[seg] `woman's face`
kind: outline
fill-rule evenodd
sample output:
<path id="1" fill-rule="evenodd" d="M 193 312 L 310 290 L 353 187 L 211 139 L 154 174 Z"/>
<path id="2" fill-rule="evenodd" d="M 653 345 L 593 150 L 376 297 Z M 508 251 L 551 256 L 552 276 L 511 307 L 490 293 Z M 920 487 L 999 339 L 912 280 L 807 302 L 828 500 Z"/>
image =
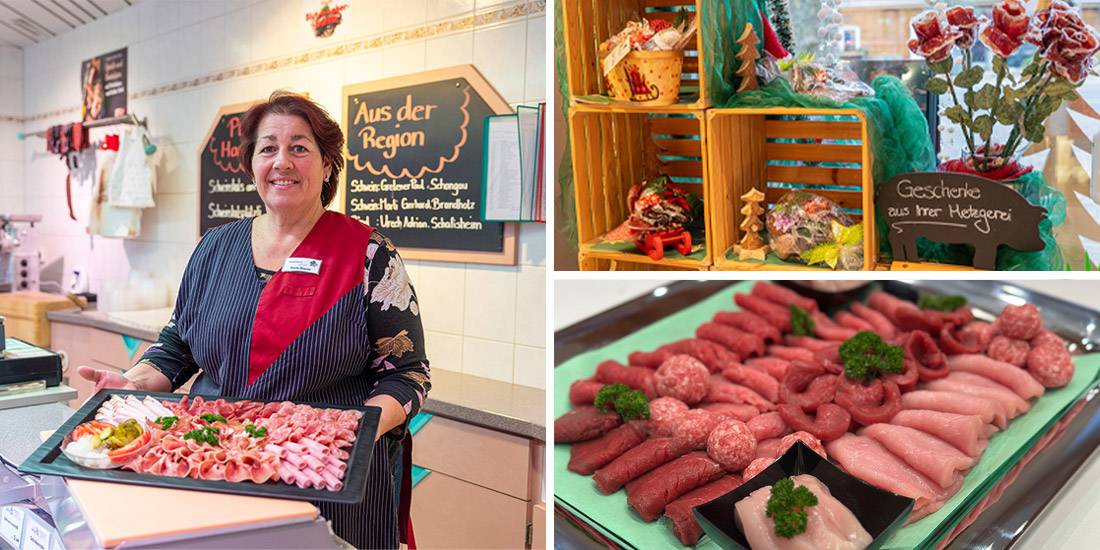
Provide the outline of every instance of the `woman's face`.
<path id="1" fill-rule="evenodd" d="M 252 167 L 258 192 L 268 210 L 282 213 L 307 212 L 319 204 L 324 179 L 331 173 L 331 168 L 324 165 L 318 144 L 310 127 L 304 119 L 294 115 L 268 114 L 261 121 L 257 130 L 257 138 L 252 160 Z"/>

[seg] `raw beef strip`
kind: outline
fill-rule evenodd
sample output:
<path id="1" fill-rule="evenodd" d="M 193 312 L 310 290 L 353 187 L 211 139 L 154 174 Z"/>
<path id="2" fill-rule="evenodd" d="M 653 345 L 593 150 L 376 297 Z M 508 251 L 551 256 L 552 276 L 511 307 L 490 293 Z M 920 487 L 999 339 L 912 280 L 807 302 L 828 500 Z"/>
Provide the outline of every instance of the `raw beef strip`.
<path id="1" fill-rule="evenodd" d="M 595 378 L 601 382 L 608 384 L 620 383 L 641 391 L 650 399 L 657 397 L 654 377 L 655 371 L 649 368 L 625 366 L 613 360 L 607 360 L 602 362 L 597 366 Z"/>
<path id="2" fill-rule="evenodd" d="M 743 365 L 758 370 L 767 374 L 778 381 L 782 381 L 790 367 L 791 362 L 777 357 L 762 357 L 760 358 L 754 358 L 747 360 Z"/>
<path id="3" fill-rule="evenodd" d="M 843 342 L 858 333 L 857 330 L 841 326 L 832 321 L 829 317 L 822 312 L 816 312 L 812 315 L 814 322 L 814 332 L 816 336 L 824 340 Z"/>
<path id="4" fill-rule="evenodd" d="M 920 409 L 971 415 L 978 415 L 985 424 L 993 424 L 1002 429 L 1006 426 L 1007 420 L 1002 410 L 995 401 L 977 396 L 945 391 L 918 390 L 901 394 L 902 409 Z"/>
<path id="5" fill-rule="evenodd" d="M 868 385 L 853 381 L 844 376 L 839 376 L 835 399 L 835 403 L 844 408 L 851 414 L 852 420 L 864 426 L 876 423 L 887 422 L 901 410 L 900 393 L 898 386 L 894 382 L 875 379 Z"/>
<path id="6" fill-rule="evenodd" d="M 818 504 L 806 509 L 807 519 L 805 532 L 792 539 L 783 538 L 775 534 L 774 523 L 766 514 L 767 504 L 771 496 L 771 487 L 763 486 L 735 504 L 736 514 L 744 528 L 744 534 L 751 548 L 765 550 L 825 549 L 840 550 L 856 550 L 868 547 L 873 539 L 852 512 L 831 495 L 829 488 L 812 476 L 804 474 L 791 477 L 796 487 L 805 487 L 816 496 Z"/>
<path id="7" fill-rule="evenodd" d="M 900 340 L 900 345 L 904 348 L 906 358 L 916 362 L 918 366 L 919 377 L 921 381 L 927 381 L 945 377 L 950 373 L 947 364 L 947 356 L 942 352 L 934 339 L 927 332 L 916 330 L 905 335 Z"/>
<path id="8" fill-rule="evenodd" d="M 780 345 L 771 345 L 767 350 L 767 356 L 764 358 L 770 358 L 772 357 L 790 361 L 800 360 L 809 362 L 813 361 L 814 357 L 813 351 L 804 348 L 792 347 Z"/>
<path id="9" fill-rule="evenodd" d="M 897 316 L 899 310 L 911 310 L 920 311 L 916 304 L 901 299 L 883 291 L 875 291 L 868 297 L 867 304 L 870 308 L 882 314 L 897 328 L 898 322 Z"/>
<path id="10" fill-rule="evenodd" d="M 665 463 L 683 454 L 684 449 L 671 438 L 651 438 L 628 450 L 605 466 L 595 472 L 593 479 L 600 491 L 605 494 L 610 494 L 618 490 L 626 483 Z"/>
<path id="11" fill-rule="evenodd" d="M 955 371 L 943 380 L 955 381 L 989 390 L 996 393 L 1006 404 L 1010 405 L 1015 413 L 1010 417 L 1014 417 L 1027 412 L 1030 408 L 1030 403 L 1019 396 L 1010 388 L 1000 383 L 979 375 L 966 372 Z"/>
<path id="12" fill-rule="evenodd" d="M 838 324 L 847 328 L 858 331 L 875 331 L 874 326 L 866 320 L 848 311 L 841 311 L 836 314 L 835 319 Z"/>
<path id="13" fill-rule="evenodd" d="M 582 475 L 590 475 L 598 469 L 606 465 L 626 451 L 640 444 L 645 438 L 643 431 L 636 423 L 628 423 L 612 430 L 600 438 L 572 445 L 570 452 L 570 460 L 568 464 L 568 469 Z"/>
<path id="14" fill-rule="evenodd" d="M 790 311 L 788 307 L 779 305 L 772 302 L 750 294 L 738 293 L 734 295 L 734 301 L 739 307 L 752 312 L 762 317 L 770 324 L 782 332 L 785 333 L 790 331 Z"/>
<path id="15" fill-rule="evenodd" d="M 913 469 L 872 438 L 848 433 L 826 444 L 826 450 L 831 458 L 850 474 L 870 484 L 893 493 L 915 499 L 919 509 L 943 498 L 944 491 L 930 479 Z"/>
<path id="16" fill-rule="evenodd" d="M 794 363 L 784 379 L 780 391 L 781 402 L 799 406 L 806 412 L 813 412 L 823 404 L 832 402 L 836 393 L 839 380 L 838 375 L 827 374 L 824 368 L 819 365 L 811 363 Z"/>
<path id="17" fill-rule="evenodd" d="M 699 326 L 695 333 L 698 338 L 715 342 L 727 348 L 743 358 L 763 354 L 765 347 L 764 340 L 757 335 L 739 330 L 731 326 L 712 322 L 708 322 Z"/>
<path id="18" fill-rule="evenodd" d="M 985 377 L 1008 387 L 1025 400 L 1040 396 L 1045 392 L 1043 386 L 1024 370 L 1012 365 L 998 361 L 984 355 L 972 354 L 974 355 L 959 355 L 951 357 L 948 363 L 951 370 L 967 372 Z"/>
<path id="19" fill-rule="evenodd" d="M 958 472 L 967 470 L 975 464 L 976 460 L 961 452 L 951 445 L 925 432 L 904 426 L 889 424 L 873 424 L 860 430 L 858 434 L 872 437 L 892 453 L 903 460 L 914 469 L 928 477 L 945 490 L 954 483 Z"/>
<path id="20" fill-rule="evenodd" d="M 670 521 L 672 530 L 682 544 L 694 547 L 703 531 L 696 520 L 693 512 L 694 508 L 711 501 L 732 491 L 742 484 L 740 476 L 730 474 L 690 492 L 665 506 L 665 515 Z"/>
<path id="21" fill-rule="evenodd" d="M 774 326 L 770 324 L 762 317 L 750 311 L 743 310 L 741 311 L 723 311 L 716 313 L 712 320 L 717 323 L 731 326 L 740 330 L 754 334 L 766 341 L 774 343 L 780 340 L 782 336 L 779 330 Z"/>
<path id="22" fill-rule="evenodd" d="M 601 413 L 593 406 L 582 406 L 567 412 L 556 420 L 554 426 L 554 433 L 555 443 L 573 443 L 598 437 L 620 424 L 621 420 L 618 414 L 614 412 Z"/>
<path id="23" fill-rule="evenodd" d="M 657 370 L 654 376 L 655 383 L 658 394 L 662 396 L 673 397 L 689 405 L 693 405 L 703 399 L 707 394 L 710 384 L 710 374 L 707 368 L 699 361 L 688 355 L 673 355 L 664 362 Z"/>
<path id="24" fill-rule="evenodd" d="M 873 327 L 873 331 L 879 334 L 885 340 L 890 340 L 894 338 L 897 332 L 896 328 L 890 320 L 880 312 L 873 309 L 859 302 L 853 302 L 850 306 L 850 311 L 869 323 Z"/>
<path id="25" fill-rule="evenodd" d="M 780 437 L 787 433 L 788 429 L 781 416 L 778 412 L 769 412 L 750 419 L 747 423 L 755 438 L 758 441 Z"/>
<path id="26" fill-rule="evenodd" d="M 570 403 L 577 406 L 584 405 L 592 405 L 598 392 L 605 385 L 601 382 L 590 379 L 576 380 L 570 387 L 569 394 Z"/>
<path id="27" fill-rule="evenodd" d="M 739 356 L 726 348 L 714 342 L 695 338 L 691 338 L 674 342 L 660 347 L 655 352 L 634 352 L 630 354 L 629 361 L 631 365 L 642 366 L 656 369 L 667 359 L 673 355 L 680 354 L 690 355 L 703 363 L 712 372 L 720 371 L 728 365 L 740 361 Z"/>
<path id="28" fill-rule="evenodd" d="M 824 441 L 832 441 L 848 431 L 851 420 L 851 416 L 845 409 L 832 403 L 826 403 L 817 408 L 815 417 L 811 419 L 798 405 L 785 404 L 779 405 L 779 412 L 787 426 L 796 431 L 805 431 Z"/>
<path id="29" fill-rule="evenodd" d="M 761 415 L 760 410 L 751 405 L 728 403 L 705 403 L 697 407 L 710 412 L 717 416 L 729 419 L 735 419 L 747 422 L 756 417 Z"/>
<path id="30" fill-rule="evenodd" d="M 984 424 L 979 416 L 971 415 L 963 415 L 927 410 L 903 410 L 893 417 L 891 423 L 897 425 L 904 426 L 919 430 L 943 440 L 969 456 L 975 457 L 979 456 L 983 448 L 980 444 Z"/>
<path id="31" fill-rule="evenodd" d="M 744 404 L 751 405 L 763 412 L 775 410 L 775 405 L 750 388 L 729 382 L 720 376 L 716 376 L 712 378 L 710 389 L 703 402 L 716 403 L 714 402 Z"/>
<path id="32" fill-rule="evenodd" d="M 968 353 L 981 353 L 985 351 L 992 337 L 985 338 L 980 330 L 967 328 L 981 321 L 976 321 L 962 328 L 951 325 L 944 325 L 939 334 L 939 341 L 941 349 L 948 355 L 952 355 Z"/>
<path id="33" fill-rule="evenodd" d="M 722 467 L 703 452 L 693 452 L 661 466 L 648 473 L 628 488 L 628 504 L 636 510 L 644 521 L 650 522 L 660 517 L 664 512 L 666 505 L 692 490 L 716 480 L 724 475 Z"/>
<path id="34" fill-rule="evenodd" d="M 769 282 L 759 281 L 754 286 L 751 292 L 754 295 L 785 307 L 789 304 L 794 304 L 806 311 L 811 312 L 818 310 L 818 305 L 815 300 L 804 296 L 795 291 Z"/>
<path id="35" fill-rule="evenodd" d="M 755 369 L 746 367 L 744 365 L 736 364 L 722 370 L 723 377 L 732 382 L 743 385 L 752 389 L 773 403 L 778 402 L 779 396 L 779 384 L 778 380 L 770 375 Z"/>
<path id="36" fill-rule="evenodd" d="M 831 348 L 835 346 L 836 342 L 827 341 L 807 336 L 795 336 L 789 334 L 785 336 L 784 341 L 787 346 L 806 349 L 812 351 L 816 351 L 827 348 Z"/>

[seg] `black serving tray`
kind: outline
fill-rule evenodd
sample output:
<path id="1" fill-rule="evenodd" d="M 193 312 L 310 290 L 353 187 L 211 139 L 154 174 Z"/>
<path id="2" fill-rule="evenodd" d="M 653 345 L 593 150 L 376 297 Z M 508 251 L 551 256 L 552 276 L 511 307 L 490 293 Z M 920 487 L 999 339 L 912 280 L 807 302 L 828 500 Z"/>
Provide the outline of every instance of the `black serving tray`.
<path id="1" fill-rule="evenodd" d="M 749 548 L 749 544 L 736 518 L 735 504 L 756 490 L 772 485 L 784 478 L 802 474 L 812 475 L 824 484 L 836 499 L 851 511 L 874 540 L 868 549 L 876 550 L 904 525 L 914 505 L 914 501 L 874 487 L 843 471 L 799 441 L 782 456 L 757 475 L 730 492 L 694 509 L 695 516 L 706 533 L 723 548 L 742 550 Z"/>
<path id="2" fill-rule="evenodd" d="M 21 472 L 159 487 L 300 500 L 354 503 L 362 501 L 365 495 L 367 477 L 381 410 L 373 406 L 349 406 L 293 401 L 293 403 L 333 409 L 356 410 L 362 413 L 356 439 L 349 453 L 343 488 L 337 491 L 300 487 L 279 482 L 260 484 L 151 475 L 120 469 L 93 469 L 80 466 L 69 460 L 61 451 L 61 443 L 76 426 L 94 419 L 96 412 L 103 403 L 113 395 L 151 396 L 159 400 L 178 401 L 186 394 L 110 389 L 101 391 L 91 398 L 62 425 L 19 466 Z M 207 400 L 223 399 L 227 402 L 245 401 L 241 399 L 202 395 Z"/>

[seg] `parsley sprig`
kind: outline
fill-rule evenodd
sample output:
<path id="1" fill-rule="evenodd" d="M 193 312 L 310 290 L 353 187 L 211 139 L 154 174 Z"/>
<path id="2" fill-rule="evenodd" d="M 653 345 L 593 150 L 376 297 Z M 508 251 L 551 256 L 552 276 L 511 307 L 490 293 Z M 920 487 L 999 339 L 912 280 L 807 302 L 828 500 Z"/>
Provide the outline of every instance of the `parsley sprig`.
<path id="1" fill-rule="evenodd" d="M 620 416 L 624 422 L 636 419 L 648 419 L 650 416 L 648 400 L 643 392 L 632 389 L 624 384 L 612 384 L 603 386 L 598 393 L 594 403 L 597 409 L 603 412 L 608 412 L 609 405 L 613 405 L 615 410 Z"/>
<path id="2" fill-rule="evenodd" d="M 201 443 L 204 442 L 214 446 L 218 446 L 218 437 L 220 430 L 216 427 L 209 426 L 193 430 L 184 434 L 183 439 L 191 439 Z"/>
<path id="3" fill-rule="evenodd" d="M 776 535 L 790 539 L 806 531 L 808 516 L 805 510 L 818 504 L 818 499 L 809 489 L 804 486 L 795 487 L 792 479 L 788 477 L 779 481 L 772 486 L 771 495 L 766 506 L 766 516 L 773 519 Z"/>
<path id="4" fill-rule="evenodd" d="M 249 435 L 256 438 L 261 438 L 266 436 L 268 432 L 267 428 L 263 427 L 258 427 L 252 424 L 246 424 L 244 428 L 245 432 Z"/>
<path id="5" fill-rule="evenodd" d="M 839 349 L 839 355 L 845 366 L 845 375 L 850 379 L 861 381 L 867 381 L 882 374 L 903 372 L 904 368 L 902 363 L 905 353 L 902 347 L 885 343 L 879 334 L 869 331 L 864 331 L 856 334 L 844 342 Z"/>
<path id="6" fill-rule="evenodd" d="M 792 303 L 789 307 L 791 314 L 790 323 L 793 336 L 814 336 L 815 323 L 811 316 L 807 311 Z"/>

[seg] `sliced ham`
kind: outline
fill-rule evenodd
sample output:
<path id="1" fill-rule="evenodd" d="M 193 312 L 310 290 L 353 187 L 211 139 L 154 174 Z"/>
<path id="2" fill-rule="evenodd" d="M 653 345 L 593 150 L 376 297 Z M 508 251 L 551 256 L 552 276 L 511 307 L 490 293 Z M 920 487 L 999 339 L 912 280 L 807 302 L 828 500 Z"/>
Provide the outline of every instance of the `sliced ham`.
<path id="1" fill-rule="evenodd" d="M 984 448 L 980 445 L 984 424 L 979 416 L 971 415 L 964 415 L 926 410 L 903 410 L 896 414 L 890 424 L 909 427 L 934 436 L 950 444 L 967 455 L 973 457 L 979 456 Z"/>
<path id="2" fill-rule="evenodd" d="M 979 416 L 985 424 L 993 424 L 1002 429 L 1006 426 L 1007 420 L 1001 407 L 993 400 L 978 396 L 946 391 L 917 390 L 911 392 L 903 393 L 901 397 L 903 409 L 921 409 Z"/>
<path id="3" fill-rule="evenodd" d="M 936 483 L 912 468 L 872 438 L 848 433 L 833 441 L 826 443 L 826 450 L 831 458 L 850 474 L 872 485 L 897 494 L 915 499 L 917 508 L 925 507 L 943 498 L 944 492 Z"/>
<path id="4" fill-rule="evenodd" d="M 951 445 L 936 437 L 906 426 L 881 423 L 868 426 L 860 430 L 858 434 L 871 437 L 914 469 L 926 476 L 944 489 L 948 489 L 954 482 L 958 472 L 967 470 L 975 464 L 975 459 L 961 452 Z"/>
<path id="5" fill-rule="evenodd" d="M 951 370 L 966 372 L 982 376 L 1008 387 L 1025 400 L 1041 396 L 1044 392 L 1044 387 L 1038 382 L 1025 370 L 1010 364 L 995 360 L 985 355 L 977 354 L 965 354 L 951 357 L 948 361 L 948 365 Z"/>

